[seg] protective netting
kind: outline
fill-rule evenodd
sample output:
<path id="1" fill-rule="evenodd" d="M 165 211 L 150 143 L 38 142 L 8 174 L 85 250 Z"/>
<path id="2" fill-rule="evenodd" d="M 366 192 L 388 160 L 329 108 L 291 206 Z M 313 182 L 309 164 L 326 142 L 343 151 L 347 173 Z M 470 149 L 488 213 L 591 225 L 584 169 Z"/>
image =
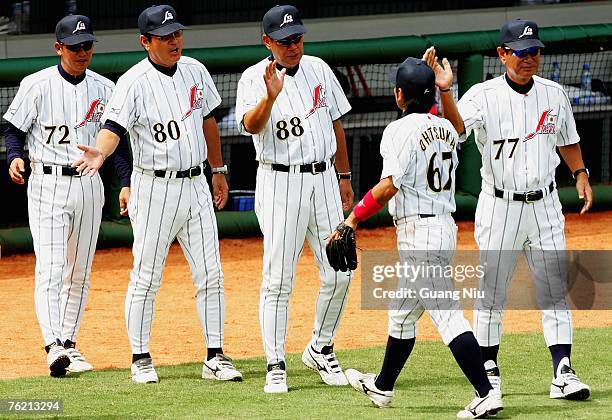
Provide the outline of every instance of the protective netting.
<path id="1" fill-rule="evenodd" d="M 612 134 L 612 52 L 608 46 L 604 51 L 584 53 L 543 55 L 539 75 L 551 79 L 553 71 L 559 70 L 555 76 L 564 87 L 571 99 L 579 133 L 582 139 L 583 154 L 591 169 L 592 181 L 597 182 L 610 182 L 610 141 Z M 395 64 L 378 64 L 366 63 L 359 65 L 345 66 L 338 63 L 328 63 L 333 67 L 354 109 L 342 119 L 347 137 L 356 193 L 364 192 L 376 182 L 380 173 L 379 143 L 384 127 L 398 116 L 391 84 L 388 80 L 388 72 Z M 238 135 L 233 109 L 235 102 L 237 83 L 240 77 L 240 73 L 221 73 L 212 75 L 223 101 L 217 117 L 222 139 L 224 158 L 230 168 L 229 180 L 233 189 L 254 190 L 256 164 L 254 150 L 250 138 Z M 483 80 L 489 77 L 495 77 L 503 73 L 503 68 L 497 57 L 484 57 Z M 4 114 L 18 88 L 13 86 L 0 88 L 0 113 Z M 584 64 L 589 66 L 590 90 L 586 84 Z M 453 59 L 451 63 L 457 77 L 459 60 Z M 0 158 L 4 158 L 4 138 L 0 142 Z M 560 185 L 569 175 L 566 170 L 561 174 Z M 0 130 L 4 131 L 5 123 L 3 119 L 0 123 Z M 456 98 L 458 90 L 456 82 L 454 88 Z"/>

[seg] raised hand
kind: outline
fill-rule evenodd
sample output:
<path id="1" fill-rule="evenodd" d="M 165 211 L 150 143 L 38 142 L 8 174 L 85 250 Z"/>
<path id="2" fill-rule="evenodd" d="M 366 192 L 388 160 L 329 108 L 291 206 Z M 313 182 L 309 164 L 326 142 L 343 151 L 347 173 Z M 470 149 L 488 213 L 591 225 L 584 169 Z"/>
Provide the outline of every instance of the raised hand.
<path id="1" fill-rule="evenodd" d="M 442 65 L 438 62 L 438 58 L 436 55 L 435 47 L 432 46 L 427 49 L 421 59 L 434 71 L 436 86 L 440 89 L 448 89 L 452 87 L 453 81 L 453 76 L 452 69 L 449 62 L 446 58 L 443 58 Z"/>
<path id="2" fill-rule="evenodd" d="M 278 75 L 276 69 L 276 60 L 274 60 L 267 65 L 264 75 L 264 80 L 266 85 L 267 95 L 274 101 L 283 88 L 286 70 L 287 69 L 283 68 Z"/>

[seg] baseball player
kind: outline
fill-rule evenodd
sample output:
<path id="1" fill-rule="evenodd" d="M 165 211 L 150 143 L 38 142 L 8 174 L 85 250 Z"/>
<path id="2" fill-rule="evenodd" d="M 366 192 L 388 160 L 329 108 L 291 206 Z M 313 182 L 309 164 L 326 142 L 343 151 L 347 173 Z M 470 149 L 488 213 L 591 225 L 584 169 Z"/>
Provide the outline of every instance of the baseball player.
<path id="1" fill-rule="evenodd" d="M 84 157 L 73 164 L 83 173 L 94 173 L 114 150 L 120 135 L 128 131 L 132 142 L 134 168 L 128 210 L 134 233 L 133 255 L 134 262 L 125 303 L 127 329 L 132 350 L 132 380 L 136 383 L 151 383 L 159 380 L 150 355 L 149 342 L 156 294 L 161 285 L 162 273 L 170 245 L 177 238 L 189 264 L 196 292 L 196 306 L 205 337 L 208 353 L 202 367 L 202 379 L 241 381 L 242 376 L 222 350 L 225 313 L 223 277 L 220 261 L 217 225 L 213 205 L 223 208 L 227 200 L 228 188 L 225 176 L 227 170 L 222 161 L 217 125 L 211 114 L 221 101 L 210 74 L 200 62 L 182 55 L 182 26 L 177 20 L 176 10 L 167 5 L 148 7 L 139 16 L 140 41 L 149 56 L 130 69 L 120 78 L 103 118 L 104 125 L 98 136 L 95 148 L 82 146 Z M 214 198 L 210 194 L 208 184 L 203 173 L 207 158 L 212 166 Z"/>
<path id="2" fill-rule="evenodd" d="M 23 79 L 17 93 L 4 117 L 8 124 L 5 136 L 10 178 L 17 184 L 25 185 L 23 147 L 27 143 L 32 172 L 27 186 L 29 223 L 36 257 L 35 282 L 35 309 L 44 340 L 51 377 L 65 376 L 66 372 L 84 372 L 94 369 L 76 348 L 76 341 L 88 295 L 90 273 L 98 235 L 104 201 L 103 185 L 99 176 L 83 178 L 70 165 L 80 154 L 76 144 L 92 145 L 101 124 L 100 118 L 109 99 L 114 85 L 111 81 L 87 69 L 93 54 L 94 37 L 89 18 L 81 15 L 71 15 L 60 20 L 56 27 L 55 49 L 59 57 L 59 64 L 39 71 Z M 130 176 L 129 153 L 124 139 L 125 147 L 115 160 L 122 182 L 120 201 L 126 202 Z"/>
<path id="3" fill-rule="evenodd" d="M 475 238 L 481 252 L 481 264 L 486 262 L 486 271 L 480 285 L 485 297 L 477 301 L 474 313 L 475 330 L 492 384 L 501 390 L 497 358 L 501 337 L 501 323 L 506 294 L 519 251 L 524 252 L 536 284 L 536 297 L 541 310 L 544 337 L 552 355 L 553 375 L 549 398 L 588 399 L 590 388 L 580 381 L 571 366 L 572 319 L 565 300 L 565 254 L 564 219 L 554 179 L 555 170 L 560 162 L 556 149 L 575 177 L 578 196 L 585 201 L 581 215 L 590 209 L 593 198 L 588 171 L 584 165 L 576 126 L 567 94 L 559 84 L 537 76 L 543 44 L 538 37 L 536 22 L 514 18 L 503 25 L 497 54 L 507 70 L 502 76 L 474 85 L 458 102 L 458 114 L 450 103 L 454 100 L 448 90 L 453 79 L 436 62 L 434 49 L 429 51 L 428 62 L 440 76 L 441 98 L 445 114 L 453 123 L 459 133 L 475 134 L 476 143 L 482 155 L 482 187 L 476 211 Z"/>
<path id="4" fill-rule="evenodd" d="M 455 250 L 457 229 L 451 214 L 455 209 L 455 171 L 457 164 L 458 135 L 449 121 L 427 113 L 435 102 L 435 74 L 424 61 L 409 57 L 399 66 L 391 71 L 390 78 L 395 87 L 394 92 L 397 105 L 402 112 L 401 118 L 387 126 L 383 133 L 380 148 L 383 164 L 381 181 L 365 195 L 345 221 L 330 237 L 330 243 L 339 239 L 346 227 L 355 230 L 358 224 L 377 213 L 387 202 L 396 227 L 398 248 L 401 260 L 415 266 L 421 265 L 445 267 L 450 265 Z M 426 309 L 444 341 L 450 349 L 459 366 L 476 390 L 477 395 L 470 404 L 457 414 L 461 418 L 473 418 L 494 414 L 503 409 L 501 394 L 492 388 L 485 371 L 477 342 L 457 300 L 447 297 L 431 298 L 427 295 L 446 296 L 454 290 L 450 276 L 423 273 L 415 278 L 400 278 L 397 290 L 412 289 L 415 293 L 393 303 L 389 311 L 388 340 L 383 364 L 379 374 L 364 374 L 354 369 L 346 369 L 346 376 L 353 387 L 366 395 L 377 407 L 388 407 L 392 401 L 394 384 L 413 348 L 416 338 L 416 323 Z"/>
<path id="5" fill-rule="evenodd" d="M 303 36 L 306 31 L 296 7 L 283 5 L 271 8 L 263 18 L 263 43 L 272 54 L 246 70 L 238 83 L 236 117 L 240 133 L 252 136 L 259 164 L 256 185 L 256 213 L 264 238 L 263 275 L 260 299 L 260 323 L 268 366 L 264 391 L 270 393 L 287 392 L 285 352 L 289 297 L 292 291 L 297 263 L 306 239 L 313 251 L 320 275 L 321 285 L 316 304 L 316 312 L 312 337 L 302 356 L 302 361 L 310 368 L 318 371 L 325 383 L 331 385 L 348 385 L 347 381 L 333 350 L 333 342 L 346 301 L 351 273 L 337 273 L 332 270 L 324 255 L 325 239 L 343 218 L 342 211 L 351 208 L 353 197 L 344 130 L 340 118 L 351 109 L 340 85 L 329 66 L 319 58 L 305 55 Z M 334 162 L 339 178 L 333 168 Z"/>

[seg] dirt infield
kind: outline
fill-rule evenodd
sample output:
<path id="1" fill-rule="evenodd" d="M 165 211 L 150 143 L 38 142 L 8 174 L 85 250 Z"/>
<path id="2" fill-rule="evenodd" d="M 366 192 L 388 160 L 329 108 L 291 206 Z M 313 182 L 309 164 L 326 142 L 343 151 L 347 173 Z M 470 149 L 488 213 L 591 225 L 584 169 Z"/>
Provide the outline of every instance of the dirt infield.
<path id="1" fill-rule="evenodd" d="M 96 369 L 128 368 L 130 364 L 130 350 L 124 322 L 124 301 L 132 260 L 131 249 L 98 250 L 95 258 L 91 280 L 90 296 L 78 341 L 79 347 Z M 43 346 L 34 308 L 34 255 L 30 254 L 3 258 L 0 263 L 0 294 L 3 299 L 0 339 L 4 344 L 0 359 L 0 379 L 47 374 Z M 204 341 L 195 310 L 194 292 L 187 264 L 179 247 L 175 244 L 171 249 L 163 276 L 163 285 L 158 295 L 151 344 L 151 352 L 157 364 L 176 364 L 200 360 L 204 353 Z M 221 241 L 221 252 L 225 281 L 227 315 L 224 351 L 235 358 L 263 355 L 258 319 L 258 307 L 262 252 L 262 238 Z M 299 264 L 295 289 L 291 298 L 287 352 L 300 352 L 308 342 L 314 317 L 314 304 L 318 288 L 318 276 L 310 250 L 306 247 Z M 360 309 L 360 274 L 358 270 L 352 285 L 348 304 L 336 341 L 336 349 L 383 345 L 386 340 L 386 311 L 365 311 Z M 612 212 L 601 212 L 579 217 L 573 214 L 567 216 L 566 230 L 568 249 L 612 249 Z M 393 249 L 395 245 L 394 227 L 358 231 L 359 246 L 364 249 Z M 540 331 L 540 316 L 538 311 L 508 311 L 504 324 L 505 332 Z M 574 311 L 575 327 L 612 326 L 612 311 Z M 459 249 L 476 249 L 473 237 L 473 223 L 461 222 L 459 226 Z M 438 334 L 427 316 L 420 321 L 419 339 L 438 339 Z"/>

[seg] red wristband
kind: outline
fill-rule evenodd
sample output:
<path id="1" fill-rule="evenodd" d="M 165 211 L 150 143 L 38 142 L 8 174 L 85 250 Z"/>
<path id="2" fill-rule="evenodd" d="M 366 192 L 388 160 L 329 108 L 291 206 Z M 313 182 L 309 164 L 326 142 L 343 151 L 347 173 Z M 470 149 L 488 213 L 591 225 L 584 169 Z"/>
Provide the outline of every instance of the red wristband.
<path id="1" fill-rule="evenodd" d="M 360 202 L 354 207 L 353 212 L 354 216 L 360 221 L 364 221 L 376 214 L 376 213 L 383 208 L 374 198 L 371 189 Z"/>

